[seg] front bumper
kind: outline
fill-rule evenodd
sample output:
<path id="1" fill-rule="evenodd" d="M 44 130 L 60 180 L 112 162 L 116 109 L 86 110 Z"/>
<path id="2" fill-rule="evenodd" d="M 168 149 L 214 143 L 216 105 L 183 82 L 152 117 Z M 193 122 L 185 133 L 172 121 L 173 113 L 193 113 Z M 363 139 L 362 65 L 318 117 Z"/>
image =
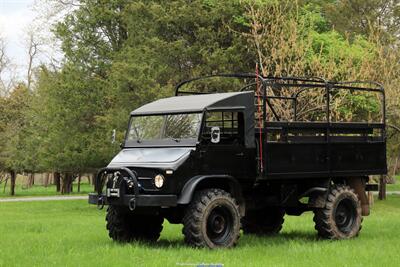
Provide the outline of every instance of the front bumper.
<path id="1" fill-rule="evenodd" d="M 121 196 L 118 198 L 112 197 L 108 197 L 103 194 L 99 196 L 97 193 L 89 193 L 89 204 L 104 205 L 116 205 L 129 206 L 130 208 L 135 207 L 173 207 L 177 205 L 177 196 L 175 195 L 126 195 Z"/>
<path id="2" fill-rule="evenodd" d="M 104 168 L 99 171 L 96 177 L 96 183 L 97 193 L 89 193 L 89 204 L 94 204 L 102 207 L 105 205 L 113 205 L 128 206 L 132 211 L 137 207 L 173 207 L 177 206 L 177 195 L 147 195 L 139 193 L 139 187 L 137 179 L 136 174 L 129 169 L 124 167 L 113 168 L 107 167 L 109 168 Z M 133 182 L 134 194 L 128 194 L 120 193 L 119 189 L 117 195 L 110 196 L 110 194 L 107 195 L 102 192 L 105 184 L 104 177 L 108 174 L 116 171 L 123 173 L 127 176 L 129 176 L 129 181 Z"/>

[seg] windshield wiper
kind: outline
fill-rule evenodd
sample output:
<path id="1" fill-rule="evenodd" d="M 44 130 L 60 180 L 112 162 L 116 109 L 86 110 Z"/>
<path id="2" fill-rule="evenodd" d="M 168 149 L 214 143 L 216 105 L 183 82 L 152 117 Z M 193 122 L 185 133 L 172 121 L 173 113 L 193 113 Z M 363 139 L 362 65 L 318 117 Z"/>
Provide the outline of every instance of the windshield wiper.
<path id="1" fill-rule="evenodd" d="M 178 143 L 178 142 L 182 141 L 178 138 L 170 138 L 173 140 Z"/>

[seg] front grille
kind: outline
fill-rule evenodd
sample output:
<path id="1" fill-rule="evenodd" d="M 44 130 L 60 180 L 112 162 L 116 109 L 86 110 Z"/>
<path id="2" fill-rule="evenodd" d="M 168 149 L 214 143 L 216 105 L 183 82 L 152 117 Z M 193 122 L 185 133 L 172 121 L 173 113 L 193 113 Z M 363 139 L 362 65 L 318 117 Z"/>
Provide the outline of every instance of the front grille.
<path id="1" fill-rule="evenodd" d="M 148 192 L 154 191 L 158 191 L 158 189 L 154 186 L 153 179 L 156 175 L 160 173 L 158 170 L 141 168 L 129 168 L 137 174 L 138 183 L 140 184 L 141 188 L 145 191 L 150 191 Z"/>
<path id="2" fill-rule="evenodd" d="M 157 174 L 157 170 L 152 169 L 140 168 L 129 168 L 136 173 L 139 178 L 141 177 L 146 178 L 153 178 Z"/>

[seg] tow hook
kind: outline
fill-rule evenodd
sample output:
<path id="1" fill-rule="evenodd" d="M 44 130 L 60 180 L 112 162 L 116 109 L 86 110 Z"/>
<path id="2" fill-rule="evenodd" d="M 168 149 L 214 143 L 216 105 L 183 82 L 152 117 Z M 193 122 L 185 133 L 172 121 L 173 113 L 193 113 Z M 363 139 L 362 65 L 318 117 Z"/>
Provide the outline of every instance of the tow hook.
<path id="1" fill-rule="evenodd" d="M 100 211 L 101 210 L 104 208 L 105 202 L 102 196 L 101 195 L 98 199 L 97 207 Z"/>
<path id="2" fill-rule="evenodd" d="M 132 197 L 129 201 L 129 204 L 128 205 L 130 210 L 133 211 L 134 211 L 136 207 L 135 198 L 134 196 L 133 199 Z"/>

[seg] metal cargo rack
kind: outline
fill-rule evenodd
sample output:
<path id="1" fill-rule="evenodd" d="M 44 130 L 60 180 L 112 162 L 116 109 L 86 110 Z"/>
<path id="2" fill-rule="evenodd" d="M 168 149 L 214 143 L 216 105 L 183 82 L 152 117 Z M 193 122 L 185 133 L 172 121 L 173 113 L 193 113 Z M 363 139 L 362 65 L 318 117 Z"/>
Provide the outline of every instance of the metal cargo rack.
<path id="1" fill-rule="evenodd" d="M 370 81 L 336 82 L 317 77 L 265 77 L 254 74 L 218 74 L 186 80 L 176 86 L 175 96 L 216 93 L 218 90 L 182 90 L 184 86 L 192 82 L 216 78 L 230 78 L 243 79 L 246 84 L 237 91 L 254 91 L 255 105 L 255 131 L 260 177 L 268 179 L 279 178 L 290 178 L 331 176 L 356 176 L 386 173 L 386 124 L 385 93 L 382 84 Z M 380 95 L 381 117 L 379 121 L 356 121 L 346 122 L 331 120 L 332 100 L 338 91 L 359 92 L 372 92 Z M 303 94 L 313 90 L 319 91 L 324 99 L 325 104 L 321 111 L 324 118 L 317 121 L 299 121 L 299 99 Z M 280 101 L 291 102 L 292 118 L 282 118 L 277 111 L 273 101 Z M 289 89 L 294 93 L 283 95 L 278 92 Z"/>

